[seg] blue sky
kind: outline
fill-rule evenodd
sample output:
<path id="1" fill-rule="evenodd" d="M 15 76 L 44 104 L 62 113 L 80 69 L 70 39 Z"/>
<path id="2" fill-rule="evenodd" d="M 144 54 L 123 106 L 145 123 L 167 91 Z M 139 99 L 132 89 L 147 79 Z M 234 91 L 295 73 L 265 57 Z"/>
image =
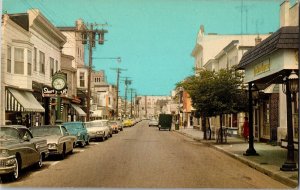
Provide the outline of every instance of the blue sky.
<path id="1" fill-rule="evenodd" d="M 128 76 L 132 81 L 132 88 L 136 89 L 138 95 L 169 95 L 175 84 L 193 73 L 194 60 L 191 54 L 200 25 L 204 25 L 206 33 L 230 34 L 253 33 L 267 33 L 276 31 L 279 27 L 279 7 L 283 0 L 2 0 L 2 10 L 11 13 L 18 13 L 25 12 L 30 8 L 38 8 L 55 26 L 74 26 L 75 20 L 81 18 L 88 23 L 109 23 L 105 28 L 110 32 L 105 37 L 107 41 L 101 46 L 97 45 L 92 56 L 98 58 L 119 57 L 123 58 L 121 64 L 113 59 L 94 59 L 93 64 L 96 70 L 105 70 L 107 77 L 109 83 L 116 84 L 116 72 L 110 68 L 120 67 L 128 70 L 122 72 L 121 77 Z M 124 83 L 121 82 L 121 95 L 124 95 Z"/>

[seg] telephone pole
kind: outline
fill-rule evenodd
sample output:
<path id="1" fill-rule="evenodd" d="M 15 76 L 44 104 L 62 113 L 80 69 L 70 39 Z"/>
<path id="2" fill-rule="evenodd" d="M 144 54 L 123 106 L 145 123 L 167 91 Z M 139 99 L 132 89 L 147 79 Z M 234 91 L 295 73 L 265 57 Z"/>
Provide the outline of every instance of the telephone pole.
<path id="1" fill-rule="evenodd" d="M 132 118 L 133 105 L 133 101 L 132 97 L 133 99 L 132 95 L 135 90 L 136 89 L 131 88 L 129 89 L 130 91 L 131 96 L 130 99 L 131 101 L 130 114 Z"/>
<path id="2" fill-rule="evenodd" d="M 125 112 L 125 116 L 126 116 L 127 110 L 127 93 L 128 85 L 130 85 L 132 81 L 133 80 L 128 80 L 129 77 L 125 77 L 125 81 L 124 79 L 125 85 L 125 109 L 124 107 Z"/>
<path id="3" fill-rule="evenodd" d="M 119 80 L 121 71 L 126 71 L 127 69 L 116 68 L 112 68 L 112 70 L 116 70 L 117 72 L 117 83 L 116 87 L 117 85 L 116 89 L 117 87 L 116 92 L 116 115 L 118 119 L 118 108 L 119 94 Z"/>
<path id="4" fill-rule="evenodd" d="M 94 29 L 94 25 L 98 26 L 102 24 L 90 24 L 90 29 L 77 30 L 79 31 L 77 32 L 81 32 L 82 36 L 82 42 L 83 44 L 87 44 L 87 40 L 89 45 L 88 47 L 89 51 L 89 60 L 88 75 L 88 79 L 87 96 L 87 116 L 86 120 L 89 121 L 90 119 L 90 108 L 91 90 L 91 82 L 92 64 L 92 59 L 93 47 L 95 47 L 96 35 L 97 33 L 98 35 L 98 43 L 101 45 L 105 44 L 104 43 L 104 34 L 108 32 L 107 30 L 102 30 L 104 29 L 98 30 L 99 29 Z"/>

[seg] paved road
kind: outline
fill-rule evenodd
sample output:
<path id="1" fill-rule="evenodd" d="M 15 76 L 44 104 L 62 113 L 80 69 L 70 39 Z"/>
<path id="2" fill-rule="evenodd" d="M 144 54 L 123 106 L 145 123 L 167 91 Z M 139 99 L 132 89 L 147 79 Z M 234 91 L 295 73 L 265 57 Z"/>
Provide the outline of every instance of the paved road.
<path id="1" fill-rule="evenodd" d="M 164 131 L 160 131 L 154 127 L 149 128 L 145 120 L 136 126 L 125 130 L 106 141 L 93 143 L 85 148 L 76 148 L 74 154 L 68 156 L 64 161 L 47 161 L 44 168 L 38 171 L 26 170 L 21 177 L 19 181 L 0 185 L 3 187 L 93 187 L 133 188 L 137 187 L 142 188 L 233 188 L 289 188 L 284 185 L 226 155 L 174 132 Z"/>

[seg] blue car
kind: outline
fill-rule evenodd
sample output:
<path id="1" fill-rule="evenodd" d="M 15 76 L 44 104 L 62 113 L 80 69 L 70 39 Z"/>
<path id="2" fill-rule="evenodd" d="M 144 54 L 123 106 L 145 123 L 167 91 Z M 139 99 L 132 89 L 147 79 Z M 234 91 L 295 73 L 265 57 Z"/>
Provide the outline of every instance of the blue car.
<path id="1" fill-rule="evenodd" d="M 89 144 L 90 137 L 89 136 L 86 128 L 84 123 L 82 122 L 65 122 L 67 123 L 63 123 L 63 124 L 70 134 L 76 136 L 77 138 L 76 145 L 78 145 L 82 147 Z"/>

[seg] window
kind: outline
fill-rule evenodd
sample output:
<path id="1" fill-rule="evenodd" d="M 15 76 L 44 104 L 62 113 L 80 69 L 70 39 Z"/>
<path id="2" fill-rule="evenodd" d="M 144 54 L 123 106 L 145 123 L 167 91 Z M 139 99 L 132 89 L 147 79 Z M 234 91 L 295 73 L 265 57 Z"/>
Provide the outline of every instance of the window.
<path id="1" fill-rule="evenodd" d="M 43 74 L 45 74 L 45 53 L 44 53 L 40 51 L 39 52 L 39 58 L 40 62 L 39 60 L 40 64 L 40 67 L 39 72 Z"/>
<path id="2" fill-rule="evenodd" d="M 50 57 L 49 62 L 50 60 L 50 76 L 51 78 L 54 74 L 54 59 Z"/>
<path id="3" fill-rule="evenodd" d="M 84 87 L 85 86 L 84 73 L 85 72 L 80 72 L 80 80 L 79 78 L 80 82 L 80 87 Z"/>
<path id="4" fill-rule="evenodd" d="M 15 48 L 14 57 L 15 57 L 14 72 L 16 74 L 24 74 L 24 49 L 22 48 Z"/>
<path id="5" fill-rule="evenodd" d="M 34 71 L 37 71 L 37 48 L 34 48 L 34 54 L 33 59 L 34 57 L 33 63 L 33 67 Z"/>
<path id="6" fill-rule="evenodd" d="M 11 73 L 11 47 L 9 46 L 7 46 L 7 72 Z"/>
<path id="7" fill-rule="evenodd" d="M 58 65 L 58 61 L 56 59 L 55 64 L 55 72 L 57 72 L 59 70 Z"/>
<path id="8" fill-rule="evenodd" d="M 27 73 L 30 77 L 32 73 L 32 52 L 29 50 L 27 50 Z"/>

